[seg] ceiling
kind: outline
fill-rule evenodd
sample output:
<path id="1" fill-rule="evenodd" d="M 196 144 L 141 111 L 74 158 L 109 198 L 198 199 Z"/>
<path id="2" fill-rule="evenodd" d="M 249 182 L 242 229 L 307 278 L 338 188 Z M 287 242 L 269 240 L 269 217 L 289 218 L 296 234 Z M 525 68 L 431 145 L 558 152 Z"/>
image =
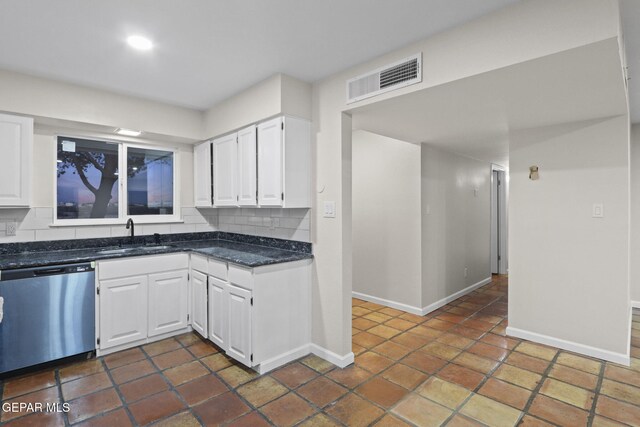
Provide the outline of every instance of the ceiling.
<path id="1" fill-rule="evenodd" d="M 205 109 L 259 81 L 279 72 L 310 82 L 314 81 L 510 4 L 518 0 L 245 0 L 108 0 L 0 0 L 0 68 L 103 89 L 197 109 Z M 126 46 L 125 39 L 132 34 L 141 34 L 154 40 L 155 48 L 149 52 L 137 52 Z"/>
<path id="2" fill-rule="evenodd" d="M 628 74 L 630 78 L 629 83 L 630 111 L 632 123 L 640 123 L 640 24 L 640 1 L 636 0 L 621 0 L 622 10 L 622 20 L 626 51 L 627 56 Z"/>
<path id="3" fill-rule="evenodd" d="M 612 39 L 518 64 L 446 84 L 409 93 L 351 110 L 354 128 L 368 131 L 412 143 L 426 143 L 480 160 L 508 166 L 509 136 L 515 131 L 625 114 L 627 108 L 624 93 L 624 84 L 620 76 L 620 58 L 617 40 Z"/>

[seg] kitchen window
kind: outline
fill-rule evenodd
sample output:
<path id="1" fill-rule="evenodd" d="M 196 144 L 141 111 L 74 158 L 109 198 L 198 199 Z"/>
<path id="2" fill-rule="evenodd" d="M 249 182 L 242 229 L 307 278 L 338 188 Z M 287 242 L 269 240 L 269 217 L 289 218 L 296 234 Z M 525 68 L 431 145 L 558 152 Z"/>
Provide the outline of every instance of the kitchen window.
<path id="1" fill-rule="evenodd" d="M 87 224 L 122 223 L 129 218 L 142 222 L 170 222 L 179 220 L 176 190 L 176 150 L 166 148 L 143 146 L 120 142 L 58 136 L 56 151 L 57 155 L 56 180 L 56 213 L 54 223 L 58 225 L 78 225 Z"/>

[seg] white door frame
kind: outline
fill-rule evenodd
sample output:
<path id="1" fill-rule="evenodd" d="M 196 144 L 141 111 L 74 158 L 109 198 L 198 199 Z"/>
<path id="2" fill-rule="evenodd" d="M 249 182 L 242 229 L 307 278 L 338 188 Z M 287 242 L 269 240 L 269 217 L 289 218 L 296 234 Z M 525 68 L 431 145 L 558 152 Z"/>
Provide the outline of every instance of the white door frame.
<path id="1" fill-rule="evenodd" d="M 491 216 L 491 253 L 494 254 L 494 249 L 493 245 L 497 244 L 498 249 L 497 274 L 508 274 L 508 250 L 507 246 L 508 242 L 508 175 L 507 169 L 499 165 L 493 164 L 491 166 Z M 500 177 L 500 183 L 497 194 L 495 194 L 495 176 L 494 172 L 497 172 Z M 495 230 L 497 234 L 495 239 L 493 235 L 495 226 L 494 225 L 495 218 L 493 214 L 498 204 L 497 219 L 498 224 Z M 492 272 L 496 272 L 494 255 L 491 258 L 491 268 Z"/>

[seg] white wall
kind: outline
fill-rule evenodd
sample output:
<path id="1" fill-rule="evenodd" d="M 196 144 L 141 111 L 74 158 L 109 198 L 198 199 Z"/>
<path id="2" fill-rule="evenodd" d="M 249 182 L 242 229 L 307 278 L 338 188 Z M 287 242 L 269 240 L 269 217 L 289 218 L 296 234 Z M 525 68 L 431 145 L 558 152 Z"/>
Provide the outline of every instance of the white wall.
<path id="1" fill-rule="evenodd" d="M 352 201 L 353 217 L 353 291 L 366 295 L 416 307 L 421 298 L 420 177 L 420 146 L 359 130 L 353 133 L 352 141 L 353 193 Z"/>
<path id="2" fill-rule="evenodd" d="M 311 119 L 311 85 L 283 74 L 276 74 L 229 98 L 212 107 L 204 113 L 204 132 L 205 138 L 216 137 L 243 127 L 279 115 L 290 115 L 307 119 Z"/>
<path id="3" fill-rule="evenodd" d="M 628 115 L 519 132 L 510 139 L 509 270 L 510 275 L 509 298 L 509 332 L 523 337 L 523 331 L 532 339 L 620 362 L 627 356 L 630 333 L 629 286 L 629 133 Z M 592 206 L 596 203 L 604 204 L 605 218 L 592 218 Z M 540 180 L 532 181 L 528 177 L 531 165 L 538 165 Z"/>
<path id="4" fill-rule="evenodd" d="M 321 207 L 324 201 L 341 201 L 344 195 L 350 192 L 351 180 L 344 173 L 342 164 L 351 161 L 345 153 L 350 153 L 351 121 L 343 118 L 351 109 L 403 94 L 436 86 L 448 82 L 618 36 L 619 26 L 619 10 L 617 0 L 569 0 L 560 2 L 551 0 L 525 0 L 469 23 L 397 50 L 329 77 L 313 84 L 314 163 L 317 193 L 313 207 Z M 323 218 L 320 209 L 313 209 L 312 234 L 315 258 L 313 332 L 314 343 L 339 355 L 347 356 L 350 350 L 350 300 L 344 296 L 352 293 L 352 283 L 349 275 L 352 252 L 341 243 L 343 235 L 351 233 L 351 218 L 349 208 L 338 203 L 336 219 Z M 347 106 L 344 83 L 350 78 L 418 52 L 422 52 L 424 60 L 423 82 Z"/>
<path id="5" fill-rule="evenodd" d="M 491 167 L 489 163 L 446 152 L 423 144 L 421 159 L 422 163 L 422 185 L 421 189 L 422 201 L 422 307 L 432 306 L 429 311 L 441 305 L 443 299 L 491 278 L 490 255 Z"/>
<path id="6" fill-rule="evenodd" d="M 203 114 L 199 111 L 146 100 L 138 98 L 61 82 L 0 70 L 0 111 L 74 122 L 105 126 L 114 129 L 120 127 L 193 140 L 203 139 Z"/>
<path id="7" fill-rule="evenodd" d="M 640 124 L 636 124 L 631 127 L 631 256 L 630 297 L 636 307 L 640 307 Z"/>

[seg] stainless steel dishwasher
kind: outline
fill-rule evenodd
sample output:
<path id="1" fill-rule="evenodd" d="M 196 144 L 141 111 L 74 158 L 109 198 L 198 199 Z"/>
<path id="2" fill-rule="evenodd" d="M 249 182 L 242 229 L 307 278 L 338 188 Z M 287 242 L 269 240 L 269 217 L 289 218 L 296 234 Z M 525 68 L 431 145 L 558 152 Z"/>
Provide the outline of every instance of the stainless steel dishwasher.
<path id="1" fill-rule="evenodd" d="M 71 264 L 0 271 L 0 374 L 67 357 L 95 350 L 95 272 L 92 263 Z"/>

